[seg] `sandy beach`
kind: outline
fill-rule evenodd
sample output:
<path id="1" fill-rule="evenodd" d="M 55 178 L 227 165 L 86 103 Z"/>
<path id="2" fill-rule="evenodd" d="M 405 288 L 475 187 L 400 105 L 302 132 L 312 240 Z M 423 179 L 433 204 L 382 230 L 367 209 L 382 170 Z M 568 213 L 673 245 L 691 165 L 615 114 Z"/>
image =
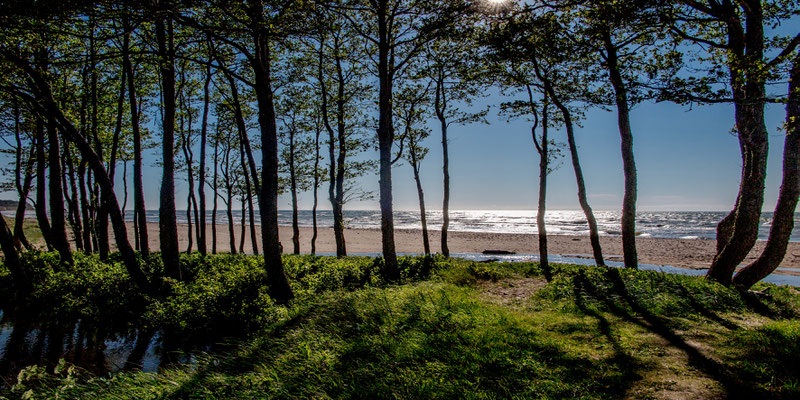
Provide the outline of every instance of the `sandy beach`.
<path id="1" fill-rule="evenodd" d="M 703 269 L 708 267 L 715 253 L 715 241 L 704 239 L 637 238 L 637 245 L 640 264 L 669 265 L 685 268 Z M 520 254 L 538 254 L 538 237 L 534 234 L 512 234 L 450 231 L 448 240 L 451 253 L 479 253 L 487 249 L 511 251 Z M 550 254 L 568 256 L 591 257 L 591 246 L 588 237 L 560 235 L 549 235 L 548 248 Z M 376 229 L 345 229 L 348 254 L 381 252 L 381 232 Z M 424 251 L 420 230 L 395 230 L 396 251 L 403 253 L 420 253 Z M 621 237 L 604 236 L 600 238 L 605 258 L 612 261 L 622 261 Z M 334 253 L 336 249 L 332 228 L 318 228 L 317 253 Z M 792 242 L 780 267 L 800 268 L 800 243 Z M 217 251 L 230 252 L 230 237 L 227 225 L 217 225 Z M 310 253 L 311 227 L 300 227 L 300 253 Z M 280 238 L 286 253 L 292 253 L 291 226 L 280 226 Z M 150 249 L 159 249 L 158 223 L 148 223 Z M 180 249 L 185 251 L 188 245 L 187 225 L 179 224 Z M 440 252 L 440 231 L 430 231 L 431 248 L 433 252 Z M 762 252 L 765 241 L 759 241 L 743 263 L 749 263 Z M 250 253 L 252 249 L 248 226 L 244 251 Z M 236 248 L 238 252 L 241 230 L 241 225 L 235 225 Z M 211 250 L 211 227 L 207 226 L 208 249 Z M 775 271 L 783 274 L 800 275 L 799 271 Z M 133 244 L 133 226 L 129 224 L 129 235 Z"/>

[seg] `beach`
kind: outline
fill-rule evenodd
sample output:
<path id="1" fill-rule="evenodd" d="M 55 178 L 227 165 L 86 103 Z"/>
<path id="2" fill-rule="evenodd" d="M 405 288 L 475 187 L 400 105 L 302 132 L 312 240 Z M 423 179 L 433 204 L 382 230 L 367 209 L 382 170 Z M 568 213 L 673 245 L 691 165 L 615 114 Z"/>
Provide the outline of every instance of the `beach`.
<path id="1" fill-rule="evenodd" d="M 664 265 L 693 269 L 707 269 L 714 257 L 716 241 L 707 239 L 680 239 L 639 237 L 637 241 L 639 262 L 643 264 Z M 451 253 L 480 253 L 486 250 L 501 250 L 522 254 L 538 254 L 538 235 L 532 234 L 449 231 L 448 242 Z M 548 235 L 548 250 L 551 255 L 591 258 L 592 251 L 588 236 L 558 235 Z M 348 254 L 381 253 L 381 232 L 377 229 L 344 229 Z M 423 253 L 422 231 L 412 229 L 399 229 L 394 231 L 397 253 Z M 611 261 L 622 261 L 622 245 L 620 236 L 601 236 L 600 240 L 605 259 Z M 332 228 L 319 228 L 316 249 L 317 253 L 336 253 L 335 241 Z M 780 266 L 784 268 L 800 268 L 800 242 L 790 242 L 784 259 Z M 217 251 L 230 252 L 230 238 L 228 225 L 217 224 Z M 282 225 L 279 229 L 280 238 L 285 253 L 292 253 L 292 227 Z M 310 253 L 312 227 L 300 227 L 300 253 Z M 150 249 L 157 250 L 159 246 L 157 223 L 148 223 Z M 187 224 L 178 224 L 179 245 L 182 251 L 188 247 Z M 766 242 L 759 240 L 743 263 L 748 264 L 759 256 Z M 440 231 L 429 231 L 432 253 L 440 252 Z M 245 253 L 252 253 L 249 225 L 244 248 Z M 236 247 L 239 251 L 241 226 L 235 224 Z M 208 248 L 211 252 L 211 225 L 207 229 Z M 800 271 L 783 271 L 774 272 L 800 276 Z M 133 244 L 133 223 L 128 223 L 129 235 Z M 258 238 L 260 247 L 260 233 Z M 197 249 L 195 242 L 193 249 Z"/>

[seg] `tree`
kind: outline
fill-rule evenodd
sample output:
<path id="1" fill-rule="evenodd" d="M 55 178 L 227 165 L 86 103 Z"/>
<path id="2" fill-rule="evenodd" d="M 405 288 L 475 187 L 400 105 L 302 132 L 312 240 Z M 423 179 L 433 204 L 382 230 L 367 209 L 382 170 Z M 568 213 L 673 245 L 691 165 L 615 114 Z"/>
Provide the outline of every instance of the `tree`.
<path id="1" fill-rule="evenodd" d="M 379 155 L 379 200 L 381 211 L 382 246 L 384 259 L 384 275 L 390 280 L 400 279 L 400 271 L 397 262 L 394 235 L 391 164 L 395 134 L 393 122 L 393 112 L 394 82 L 405 74 L 410 62 L 420 55 L 427 44 L 434 40 L 441 27 L 447 26 L 458 18 L 466 8 L 459 2 L 446 2 L 422 0 L 370 0 L 346 2 L 337 5 L 341 11 L 340 15 L 347 19 L 353 29 L 366 40 L 370 47 L 370 56 L 378 82 L 378 126 L 377 131 Z"/>
<path id="2" fill-rule="evenodd" d="M 596 104 L 601 101 L 592 93 L 595 89 L 592 82 L 593 77 L 585 77 L 586 66 L 584 62 L 587 49 L 575 43 L 570 39 L 554 13 L 541 13 L 535 9 L 525 9 L 506 19 L 505 24 L 497 26 L 490 32 L 488 40 L 494 51 L 493 56 L 499 64 L 500 69 L 494 69 L 490 72 L 499 77 L 504 85 L 529 91 L 528 102 L 515 106 L 524 113 L 534 110 L 531 86 L 537 87 L 538 91 L 547 95 L 548 99 L 555 105 L 561 115 L 560 121 L 565 128 L 573 170 L 576 180 L 578 200 L 586 218 L 595 263 L 600 266 L 604 265 L 596 219 L 589 203 L 574 132 L 575 111 L 568 106 L 569 102 L 581 100 L 590 104 Z"/>
<path id="3" fill-rule="evenodd" d="M 774 214 L 769 236 L 765 248 L 759 258 L 738 272 L 733 279 L 733 284 L 746 290 L 771 273 L 779 266 L 785 255 L 794 225 L 794 216 L 800 192 L 800 55 L 796 53 L 790 73 L 785 126 L 786 130 L 783 161 L 783 177 L 779 195 Z"/>
<path id="4" fill-rule="evenodd" d="M 736 2 L 698 1 L 681 1 L 671 11 L 671 32 L 678 38 L 698 45 L 702 50 L 698 56 L 707 72 L 702 78 L 674 79 L 667 96 L 682 102 L 733 102 L 735 111 L 735 130 L 738 136 L 743 163 L 739 190 L 734 208 L 717 226 L 717 253 L 706 276 L 710 279 L 729 286 L 736 267 L 748 254 L 757 240 L 759 224 L 763 203 L 768 147 L 768 136 L 764 118 L 764 109 L 768 98 L 766 84 L 778 78 L 777 70 L 800 43 L 800 34 L 790 38 L 773 35 L 765 38 L 765 28 L 798 15 L 800 9 L 795 2 L 745 0 Z M 767 56 L 774 51 L 776 56 Z"/>
<path id="5" fill-rule="evenodd" d="M 476 111 L 460 108 L 459 104 L 470 107 L 474 99 L 481 96 L 485 85 L 477 78 L 481 75 L 480 58 L 475 46 L 470 45 L 477 39 L 468 29 L 456 29 L 452 27 L 427 46 L 425 56 L 425 70 L 420 73 L 431 81 L 433 94 L 433 111 L 439 123 L 443 158 L 443 190 L 441 244 L 442 255 L 449 257 L 448 237 L 450 196 L 449 146 L 448 131 L 451 126 L 479 122 L 486 123 L 485 116 L 488 112 L 488 108 Z M 465 23 L 471 25 L 472 20 Z"/>
<path id="6" fill-rule="evenodd" d="M 424 252 L 425 256 L 431 254 L 424 197 L 420 176 L 420 165 L 422 160 L 429 150 L 420 143 L 431 134 L 424 124 L 424 115 L 426 111 L 427 94 L 428 88 L 412 83 L 400 89 L 396 97 L 395 110 L 397 120 L 403 128 L 399 140 L 402 147 L 397 157 L 404 157 L 411 167 L 416 185 L 418 195 Z"/>

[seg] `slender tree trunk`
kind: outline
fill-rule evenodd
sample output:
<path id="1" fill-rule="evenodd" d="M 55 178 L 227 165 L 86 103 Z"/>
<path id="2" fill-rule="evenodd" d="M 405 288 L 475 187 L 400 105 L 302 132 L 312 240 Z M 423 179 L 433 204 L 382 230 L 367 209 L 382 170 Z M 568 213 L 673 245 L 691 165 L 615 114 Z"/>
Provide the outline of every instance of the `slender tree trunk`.
<path id="1" fill-rule="evenodd" d="M 128 160 L 123 160 L 122 180 L 123 184 L 123 203 L 121 209 L 123 219 L 125 219 L 126 210 L 128 202 L 128 184 L 127 180 Z"/>
<path id="2" fill-rule="evenodd" d="M 336 177 L 335 184 L 336 188 L 335 199 L 336 206 L 334 210 L 334 221 L 335 226 L 334 233 L 338 237 L 336 245 L 341 244 L 341 252 L 342 256 L 347 256 L 346 241 L 344 234 L 344 227 L 343 208 L 345 203 L 344 194 L 344 187 L 346 164 L 346 158 L 348 149 L 347 140 L 345 98 L 346 98 L 345 91 L 346 81 L 341 63 L 342 59 L 341 50 L 341 44 L 338 38 L 335 41 L 335 64 L 337 76 L 337 122 L 338 152 L 336 166 Z"/>
<path id="3" fill-rule="evenodd" d="M 244 248 L 246 237 L 247 230 L 246 215 L 246 194 L 243 194 L 241 198 L 241 227 L 239 249 L 240 253 L 244 254 Z"/>
<path id="4" fill-rule="evenodd" d="M 87 197 L 86 184 L 86 176 L 87 172 L 86 170 L 87 162 L 83 159 L 78 167 L 78 181 L 80 196 L 81 212 L 81 216 L 83 220 L 83 225 L 84 229 L 82 231 L 83 248 L 86 253 L 91 253 L 93 248 L 91 234 L 91 230 L 90 205 Z"/>
<path id="5" fill-rule="evenodd" d="M 416 158 L 415 153 L 411 150 L 412 158 L 412 168 L 417 189 L 420 209 L 420 218 L 421 222 L 424 251 L 424 255 L 431 255 L 427 223 L 425 206 L 423 189 L 421 183 L 419 171 L 419 160 Z"/>
<path id="6" fill-rule="evenodd" d="M 758 259 L 737 273 L 733 280 L 734 285 L 746 290 L 771 273 L 779 266 L 784 257 L 794 226 L 794 217 L 800 191 L 800 56 L 796 56 L 793 65 L 789 81 L 789 93 L 786 108 L 786 120 L 787 132 L 785 138 L 783 164 L 783 179 L 778 200 L 774 214 L 769 236 L 764 250 Z"/>
<path id="7" fill-rule="evenodd" d="M 24 227 L 25 213 L 29 194 L 32 187 L 33 178 L 31 169 L 27 169 L 21 186 L 20 199 L 16 209 L 13 234 L 15 243 L 19 243 L 21 248 L 29 250 L 33 248 L 33 247 L 24 234 Z"/>
<path id="8" fill-rule="evenodd" d="M 315 158 L 313 170 L 314 177 L 313 190 L 312 221 L 311 255 L 316 255 L 316 242 L 318 234 L 317 218 L 318 198 L 318 191 L 320 183 L 319 171 L 320 151 L 320 137 L 321 131 L 318 124 L 315 130 Z"/>
<path id="9" fill-rule="evenodd" d="M 163 169 L 160 197 L 159 224 L 161 255 L 164 264 L 165 274 L 174 279 L 181 280 L 181 271 L 179 257 L 176 215 L 174 173 L 175 173 L 174 150 L 175 115 L 176 109 L 174 53 L 173 40 L 173 29 L 171 19 L 161 17 L 156 20 L 155 27 L 160 63 L 160 72 L 162 87 L 163 109 L 163 139 L 162 143 Z"/>
<path id="10" fill-rule="evenodd" d="M 80 251 L 86 252 L 83 245 L 83 238 L 81 218 L 81 209 L 78 197 L 78 191 L 76 182 L 75 171 L 70 150 L 70 145 L 65 142 L 64 149 L 64 157 L 68 170 L 69 183 L 72 196 L 66 200 L 69 204 L 70 219 L 73 229 L 74 240 L 77 248 Z"/>
<path id="11" fill-rule="evenodd" d="M 98 97 L 97 84 L 98 80 L 96 64 L 96 58 L 97 54 L 95 32 L 95 21 L 93 13 L 90 13 L 90 32 L 89 71 L 91 75 L 90 87 L 91 101 L 91 132 L 95 147 L 95 152 L 100 159 L 104 159 L 104 147 L 99 137 L 98 108 Z M 99 252 L 100 260 L 107 260 L 110 252 L 110 248 L 108 232 L 108 214 L 106 209 L 98 204 L 101 203 L 99 189 L 95 181 L 94 188 L 95 195 L 91 198 L 95 206 L 94 235 L 97 244 L 96 248 Z M 113 187 L 113 174 L 109 174 Z"/>
<path id="12" fill-rule="evenodd" d="M 621 149 L 625 182 L 625 190 L 623 200 L 621 224 L 624 263 L 626 268 L 638 269 L 638 257 L 636 247 L 635 219 L 636 215 L 637 184 L 636 169 L 633 150 L 633 136 L 630 124 L 629 106 L 627 90 L 620 73 L 617 56 L 617 49 L 611 41 L 610 33 L 606 31 L 604 35 L 604 44 L 607 55 L 607 64 L 610 80 L 614 89 L 618 120 L 618 124 L 621 140 Z"/>
<path id="13" fill-rule="evenodd" d="M 329 172 L 329 180 L 328 195 L 332 210 L 334 235 L 336 246 L 336 253 L 338 258 L 346 256 L 346 245 L 344 237 L 344 233 L 342 205 L 338 190 L 339 170 L 344 170 L 344 165 L 337 165 L 342 158 L 342 139 L 343 132 L 340 131 L 338 141 L 340 149 L 340 157 L 336 158 L 336 151 L 337 139 L 331 124 L 328 109 L 328 92 L 323 70 L 323 51 L 324 41 L 320 46 L 318 57 L 318 79 L 321 91 L 321 107 L 323 124 L 328 134 Z M 337 116 L 337 121 L 342 120 L 341 116 Z"/>
<path id="14" fill-rule="evenodd" d="M 49 138 L 49 197 L 51 228 L 51 238 L 54 248 L 60 255 L 62 261 L 71 264 L 72 260 L 71 249 L 67 238 L 64 209 L 64 197 L 62 183 L 61 160 L 60 141 L 57 127 L 54 121 L 49 121 L 47 125 L 47 130 Z"/>
<path id="15" fill-rule="evenodd" d="M 201 135 L 198 186 L 198 194 L 200 219 L 198 221 L 200 237 L 198 239 L 198 250 L 203 255 L 207 255 L 206 220 L 206 206 L 205 187 L 206 173 L 205 168 L 207 140 L 208 121 L 210 98 L 210 85 L 212 78 L 211 64 L 209 63 L 206 70 L 206 79 L 204 85 L 203 94 L 203 113 L 201 125 Z"/>
<path id="16" fill-rule="evenodd" d="M 219 134 L 214 142 L 214 156 L 213 189 L 212 221 L 211 225 L 212 233 L 212 254 L 217 254 L 217 241 L 216 226 L 218 206 L 218 199 L 219 195 L 218 190 L 218 156 Z"/>
<path id="17" fill-rule="evenodd" d="M 537 221 L 538 242 L 541 268 L 545 273 L 547 280 L 551 281 L 548 253 L 546 225 L 545 227 L 546 204 L 547 178 L 549 171 L 549 160 L 548 119 L 549 114 L 547 97 L 546 95 L 542 111 L 542 133 L 541 142 L 539 145 L 535 132 L 535 128 L 531 128 L 533 139 L 540 157 L 539 166 L 539 186 L 538 190 Z"/>
<path id="18" fill-rule="evenodd" d="M 259 200 L 261 220 L 262 240 L 270 296 L 278 303 L 285 303 L 292 299 L 294 295 L 285 274 L 282 262 L 282 252 L 278 234 L 278 139 L 271 81 L 271 66 L 269 42 L 269 28 L 265 20 L 261 0 L 248 0 L 246 12 L 252 24 L 252 33 L 254 52 L 251 62 L 255 79 L 255 90 L 258 107 L 258 118 L 261 129 L 262 153 L 262 164 L 261 195 Z"/>
<path id="19" fill-rule="evenodd" d="M 15 176 L 15 185 L 20 199 L 16 208 L 13 235 L 14 239 L 14 243 L 17 248 L 32 249 L 31 245 L 28 241 L 24 233 L 24 216 L 29 194 L 32 187 L 33 172 L 30 163 L 36 154 L 32 151 L 28 156 L 28 162 L 23 160 L 23 146 L 21 136 L 21 121 L 19 105 L 15 102 L 14 105 L 14 126 L 16 143 Z"/>
<path id="20" fill-rule="evenodd" d="M 35 142 L 37 162 L 36 163 L 37 173 L 36 186 L 37 184 L 36 203 L 35 210 L 39 227 L 48 249 L 53 249 L 53 243 L 51 233 L 51 229 L 47 214 L 46 187 L 46 182 L 45 180 L 47 163 L 44 150 L 45 146 L 44 126 L 40 118 L 36 118 L 35 129 L 36 135 Z"/>
<path id="21" fill-rule="evenodd" d="M 297 184 L 297 179 L 295 165 L 295 133 L 294 129 L 289 129 L 289 161 L 290 183 L 290 188 L 292 203 L 292 224 L 293 236 L 292 234 L 293 250 L 293 254 L 300 254 L 300 237 L 298 218 L 298 207 Z"/>
<path id="22" fill-rule="evenodd" d="M 254 254 L 259 254 L 257 241 L 257 237 L 255 229 L 255 218 L 252 197 L 252 189 L 250 176 L 247 172 L 246 151 L 244 136 L 246 136 L 246 131 L 243 132 L 240 128 L 240 159 L 241 165 L 244 170 L 245 189 L 246 193 L 245 194 L 248 205 L 252 246 Z M 243 226 L 245 221 L 245 217 L 243 214 L 242 219 Z M 246 233 L 243 230 L 243 240 Z"/>
<path id="23" fill-rule="evenodd" d="M 389 41 L 388 11 L 388 0 L 377 0 L 378 31 L 379 35 L 378 46 L 379 106 L 378 136 L 379 142 L 379 200 L 381 211 L 382 246 L 384 259 L 384 274 L 388 280 L 399 280 L 400 272 L 396 256 L 396 251 L 394 237 L 391 164 L 392 158 L 392 145 L 394 140 L 392 102 L 392 67 L 389 63 L 391 45 Z"/>
<path id="24" fill-rule="evenodd" d="M 131 116 L 131 128 L 133 139 L 134 161 L 133 171 L 134 197 L 134 218 L 136 239 L 141 255 L 145 258 L 149 256 L 149 242 L 147 226 L 146 206 L 144 196 L 143 183 L 142 140 L 140 131 L 139 114 L 139 109 L 136 91 L 135 78 L 131 61 L 129 48 L 130 44 L 130 28 L 128 24 L 127 18 L 123 18 L 123 26 L 126 33 L 123 38 L 123 46 L 122 50 L 123 64 L 126 72 L 125 75 L 127 79 L 129 104 Z"/>
<path id="25" fill-rule="evenodd" d="M 231 149 L 230 146 L 230 142 L 228 142 L 225 151 L 224 161 L 223 162 L 225 167 L 222 172 L 224 182 L 227 196 L 225 200 L 228 223 L 229 236 L 230 254 L 236 254 L 235 230 L 232 210 L 233 194 L 233 185 L 231 181 L 230 156 Z"/>
<path id="26" fill-rule="evenodd" d="M 443 196 L 442 215 L 441 244 L 442 254 L 449 258 L 450 254 L 448 245 L 449 213 L 450 191 L 449 159 L 448 142 L 448 126 L 444 112 L 447 104 L 446 94 L 444 84 L 444 77 L 440 75 L 436 81 L 435 104 L 435 111 L 440 124 L 442 149 L 443 153 L 443 164 L 442 168 L 443 174 Z"/>

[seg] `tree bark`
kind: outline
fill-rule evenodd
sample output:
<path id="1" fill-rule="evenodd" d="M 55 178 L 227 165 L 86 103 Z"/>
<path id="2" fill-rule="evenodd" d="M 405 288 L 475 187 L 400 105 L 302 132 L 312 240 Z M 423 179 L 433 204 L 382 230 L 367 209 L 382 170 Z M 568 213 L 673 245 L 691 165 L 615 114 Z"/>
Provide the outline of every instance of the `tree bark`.
<path id="1" fill-rule="evenodd" d="M 381 212 L 382 247 L 384 259 L 384 276 L 391 281 L 400 279 L 400 273 L 396 255 L 393 218 L 392 181 L 391 167 L 392 163 L 392 146 L 394 140 L 392 102 L 392 74 L 390 62 L 390 56 L 391 44 L 389 40 L 388 7 L 388 0 L 377 0 L 378 37 L 379 115 L 378 127 L 379 153 L 379 200 Z"/>
<path id="2" fill-rule="evenodd" d="M 745 30 L 740 26 L 738 18 L 728 22 L 728 42 L 732 56 L 730 76 L 734 100 L 736 126 L 738 132 L 743 161 L 740 187 L 733 215 L 732 229 L 727 227 L 731 218 L 723 221 L 727 226 L 719 226 L 717 231 L 726 229 L 732 232 L 718 239 L 728 239 L 715 257 L 706 277 L 727 286 L 731 284 L 733 274 L 737 265 L 743 261 L 757 240 L 764 192 L 768 149 L 768 135 L 764 121 L 764 110 L 766 93 L 764 75 L 760 69 L 748 64 L 752 60 L 763 61 L 764 51 L 763 24 L 763 11 L 760 1 L 748 1 L 743 9 L 745 18 Z"/>
<path id="3" fill-rule="evenodd" d="M 295 129 L 289 129 L 289 161 L 290 183 L 290 188 L 292 203 L 292 224 L 293 236 L 292 234 L 293 250 L 293 254 L 300 254 L 300 237 L 298 218 L 298 206 L 297 183 L 297 176 L 295 166 Z"/>
<path id="4" fill-rule="evenodd" d="M 414 152 L 410 150 L 411 156 L 412 158 L 411 163 L 417 190 L 420 209 L 420 216 L 422 231 L 424 254 L 429 255 L 431 254 L 427 223 L 425 206 L 423 189 L 421 183 L 419 171 L 419 162 Z"/>
<path id="5" fill-rule="evenodd" d="M 258 107 L 258 117 L 261 130 L 262 150 L 262 164 L 261 195 L 259 201 L 261 218 L 262 242 L 270 296 L 278 303 L 285 303 L 292 299 L 294 295 L 285 274 L 282 262 L 281 245 L 279 241 L 278 228 L 278 139 L 271 80 L 271 67 L 268 25 L 264 15 L 261 0 L 247 0 L 246 12 L 251 23 L 251 31 L 254 48 L 254 55 L 250 61 L 255 76 L 255 91 Z"/>
<path id="6" fill-rule="evenodd" d="M 175 111 L 175 76 L 172 20 L 167 17 L 160 17 L 156 19 L 155 28 L 160 64 L 159 68 L 162 86 L 163 116 L 163 135 L 162 142 L 163 170 L 160 194 L 159 225 L 161 255 L 166 276 L 180 280 L 181 276 L 178 243 L 175 201 L 175 191 L 174 176 L 175 172 L 174 151 Z"/>
<path id="7" fill-rule="evenodd" d="M 764 250 L 758 259 L 737 273 L 733 280 L 733 284 L 744 290 L 750 289 L 753 285 L 764 278 L 775 270 L 783 259 L 794 227 L 794 217 L 800 191 L 800 56 L 796 56 L 792 68 L 789 81 L 789 93 L 786 108 L 786 123 L 787 129 L 784 146 L 783 169 L 783 178 L 779 196 L 774 214 L 769 236 Z"/>
<path id="8" fill-rule="evenodd" d="M 630 115 L 627 89 L 623 81 L 618 63 L 617 49 L 613 43 L 609 32 L 605 31 L 603 37 L 604 46 L 607 54 L 607 66 L 610 80 L 614 89 L 618 120 L 618 124 L 621 140 L 621 151 L 622 155 L 625 186 L 622 209 L 621 225 L 624 263 L 626 268 L 638 269 L 638 257 L 636 247 L 635 219 L 636 215 L 637 187 L 636 169 L 633 150 L 633 136 L 630 124 Z"/>
<path id="9" fill-rule="evenodd" d="M 206 173 L 205 168 L 207 140 L 208 120 L 210 100 L 210 85 L 212 78 L 211 64 L 209 63 L 206 70 L 206 78 L 203 91 L 203 113 L 201 125 L 200 152 L 198 186 L 199 213 L 200 217 L 198 221 L 200 235 L 198 239 L 198 250 L 203 255 L 207 255 L 206 214 L 206 204 L 205 187 Z"/>
<path id="10" fill-rule="evenodd" d="M 62 261 L 71 264 L 72 260 L 71 249 L 67 237 L 64 208 L 64 196 L 62 184 L 61 158 L 60 141 L 57 126 L 53 120 L 47 122 L 47 130 L 49 138 L 49 157 L 48 161 L 49 171 L 49 196 L 51 231 L 51 238 L 53 246 L 60 256 Z"/>
<path id="11" fill-rule="evenodd" d="M 328 111 L 328 91 L 323 71 L 323 66 L 324 62 L 323 58 L 324 40 L 320 44 L 320 48 L 318 56 L 318 80 L 320 85 L 321 99 L 321 111 L 323 124 L 328 134 L 329 172 L 329 180 L 328 195 L 331 206 L 333 218 L 333 225 L 334 237 L 336 245 L 336 252 L 338 259 L 347 255 L 343 221 L 342 203 L 343 195 L 343 186 L 338 183 L 340 180 L 340 171 L 343 179 L 344 173 L 344 166 L 342 165 L 344 158 L 343 152 L 346 141 L 343 137 L 344 133 L 341 129 L 338 136 L 339 150 L 339 157 L 337 158 L 335 153 L 337 142 L 336 134 L 332 128 Z M 343 117 L 340 112 L 337 116 L 337 128 L 342 126 Z M 339 81 L 339 93 L 343 82 Z"/>
<path id="12" fill-rule="evenodd" d="M 83 220 L 83 228 L 82 232 L 83 248 L 87 254 L 93 252 L 93 246 L 91 232 L 90 204 L 87 196 L 86 185 L 86 177 L 87 173 L 86 169 L 88 161 L 82 160 L 78 166 L 78 181 L 80 197 L 80 206 L 81 217 Z"/>
<path id="13" fill-rule="evenodd" d="M 314 179 L 312 214 L 312 227 L 311 250 L 311 255 L 316 255 L 316 242 L 318 235 L 317 217 L 318 199 L 318 191 L 320 182 L 319 175 L 320 147 L 320 137 L 321 131 L 318 125 L 315 130 L 315 160 L 313 169 Z"/>
<path id="14" fill-rule="evenodd" d="M 33 172 L 29 162 L 33 160 L 35 154 L 32 150 L 28 157 L 28 162 L 23 161 L 23 147 L 21 135 L 21 121 L 19 105 L 15 102 L 14 107 L 14 125 L 16 145 L 15 180 L 15 185 L 20 199 L 16 208 L 13 233 L 15 247 L 31 250 L 32 246 L 27 239 L 24 233 L 24 216 L 27 205 L 28 198 L 33 182 Z"/>
<path id="15" fill-rule="evenodd" d="M 46 172 L 47 164 L 45 153 L 45 144 L 44 125 L 40 118 L 36 118 L 35 127 L 35 142 L 37 162 L 37 173 L 36 186 L 37 184 L 36 203 L 37 203 L 35 208 L 38 224 L 44 240 L 49 250 L 53 248 L 53 244 L 50 225 L 47 214 L 46 187 Z"/>
<path id="16" fill-rule="evenodd" d="M 450 254 L 448 245 L 449 215 L 450 189 L 449 159 L 448 142 L 447 134 L 448 132 L 448 124 L 444 112 L 447 102 L 446 94 L 444 84 L 444 77 L 440 75 L 436 81 L 435 104 L 435 112 L 440 123 L 443 158 L 443 163 L 442 167 L 443 175 L 443 196 L 442 215 L 441 244 L 442 254 L 449 258 Z"/>
<path id="17" fill-rule="evenodd" d="M 147 227 L 147 221 L 145 201 L 144 197 L 142 173 L 143 169 L 142 156 L 142 143 L 140 130 L 139 113 L 135 82 L 135 78 L 130 57 L 130 26 L 129 28 L 127 17 L 123 17 L 123 26 L 126 33 L 123 38 L 123 46 L 122 51 L 123 61 L 128 87 L 128 94 L 131 117 L 131 129 L 133 137 L 134 163 L 133 169 L 134 199 L 134 218 L 137 228 L 135 231 L 139 245 L 139 250 L 144 258 L 149 257 L 149 243 Z"/>
<path id="18" fill-rule="evenodd" d="M 211 230 L 212 228 L 212 254 L 217 254 L 217 247 L 216 220 L 218 208 L 218 172 L 219 168 L 218 161 L 219 153 L 218 149 L 219 145 L 219 135 L 218 135 L 214 142 L 214 161 L 213 184 L 213 194 L 212 217 Z"/>
<path id="19" fill-rule="evenodd" d="M 538 142 L 534 126 L 531 131 L 533 140 L 540 157 L 539 166 L 539 186 L 538 190 L 537 221 L 538 243 L 540 258 L 540 265 L 545 274 L 548 281 L 551 280 L 550 268 L 548 259 L 547 236 L 545 223 L 546 205 L 547 178 L 549 171 L 549 152 L 548 129 L 548 118 L 549 114 L 547 97 L 546 95 L 542 111 L 542 135 L 540 145 Z"/>

